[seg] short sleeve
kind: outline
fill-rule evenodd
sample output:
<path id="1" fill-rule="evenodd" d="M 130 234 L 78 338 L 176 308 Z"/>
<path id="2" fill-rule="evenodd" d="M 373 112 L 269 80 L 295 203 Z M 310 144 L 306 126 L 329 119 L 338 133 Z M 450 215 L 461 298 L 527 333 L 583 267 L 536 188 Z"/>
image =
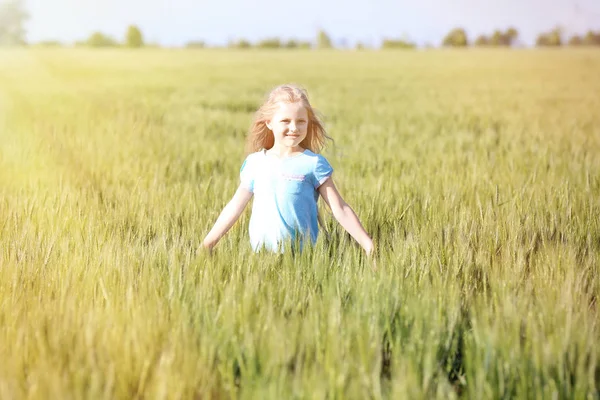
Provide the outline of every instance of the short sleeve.
<path id="1" fill-rule="evenodd" d="M 240 169 L 240 185 L 245 188 L 249 191 L 253 193 L 254 191 L 254 172 L 255 168 L 253 160 L 252 155 L 249 155 L 245 160 L 242 165 Z"/>
<path id="2" fill-rule="evenodd" d="M 316 189 L 321 185 L 331 176 L 333 172 L 333 168 L 325 158 L 321 155 L 317 155 L 317 160 L 314 172 L 315 180 L 314 184 Z"/>

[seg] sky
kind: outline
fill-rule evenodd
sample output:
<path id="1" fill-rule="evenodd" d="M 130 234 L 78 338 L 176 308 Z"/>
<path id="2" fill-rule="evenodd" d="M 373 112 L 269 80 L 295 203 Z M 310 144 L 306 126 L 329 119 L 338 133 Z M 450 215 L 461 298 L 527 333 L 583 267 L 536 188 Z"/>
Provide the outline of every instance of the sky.
<path id="1" fill-rule="evenodd" d="M 68 43 L 86 39 L 93 31 L 100 31 L 122 41 L 128 25 L 134 24 L 141 28 L 146 41 L 167 46 L 181 46 L 189 41 L 200 40 L 210 45 L 224 45 L 230 41 L 243 38 L 252 41 L 273 37 L 314 41 L 317 30 L 322 29 L 338 44 L 352 45 L 358 41 L 373 46 L 378 46 L 383 38 L 404 38 L 421 45 L 438 45 L 449 30 L 455 27 L 463 27 L 472 41 L 478 35 L 513 26 L 519 30 L 520 44 L 533 45 L 536 35 L 560 25 L 568 35 L 585 33 L 589 29 L 600 31 L 600 0 L 368 0 L 360 2 L 353 0 L 111 0 L 24 0 L 31 19 L 27 23 L 28 41 L 57 40 Z"/>

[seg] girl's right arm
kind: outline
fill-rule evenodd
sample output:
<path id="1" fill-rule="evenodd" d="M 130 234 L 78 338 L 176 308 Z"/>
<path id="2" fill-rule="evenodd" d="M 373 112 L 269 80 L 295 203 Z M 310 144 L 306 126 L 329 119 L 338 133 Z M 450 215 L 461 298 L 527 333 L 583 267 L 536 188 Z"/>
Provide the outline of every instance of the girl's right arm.
<path id="1" fill-rule="evenodd" d="M 217 243 L 235 223 L 252 197 L 253 193 L 240 185 L 236 191 L 233 197 L 223 209 L 213 227 L 204 239 L 203 244 L 204 248 L 212 249 Z"/>

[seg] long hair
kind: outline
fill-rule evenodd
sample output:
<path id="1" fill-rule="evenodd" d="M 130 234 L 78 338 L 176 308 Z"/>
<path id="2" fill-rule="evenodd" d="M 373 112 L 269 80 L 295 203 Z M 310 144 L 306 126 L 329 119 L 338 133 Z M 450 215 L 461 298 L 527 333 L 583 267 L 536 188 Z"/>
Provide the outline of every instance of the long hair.
<path id="1" fill-rule="evenodd" d="M 248 153 L 256 152 L 262 149 L 269 149 L 273 147 L 274 143 L 274 139 L 273 134 L 266 124 L 274 115 L 278 107 L 278 102 L 294 103 L 299 102 L 305 107 L 308 117 L 307 136 L 299 145 L 303 148 L 318 153 L 324 146 L 327 140 L 332 140 L 327 134 L 319 117 L 316 110 L 309 103 L 307 92 L 301 87 L 291 84 L 285 84 L 276 87 L 270 92 L 265 101 L 256 112 L 248 134 L 246 149 Z"/>

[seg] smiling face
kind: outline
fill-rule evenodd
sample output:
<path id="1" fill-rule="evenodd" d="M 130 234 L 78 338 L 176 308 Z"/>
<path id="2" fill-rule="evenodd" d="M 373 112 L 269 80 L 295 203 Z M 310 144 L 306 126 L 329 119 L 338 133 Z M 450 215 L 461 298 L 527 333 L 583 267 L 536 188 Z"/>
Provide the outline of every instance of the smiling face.
<path id="1" fill-rule="evenodd" d="M 296 102 L 290 103 L 284 102 L 280 102 L 270 121 L 266 122 L 267 127 L 273 132 L 274 142 L 274 147 L 282 150 L 301 151 L 305 150 L 300 147 L 300 143 L 306 138 L 308 127 L 308 114 L 306 109 L 301 102 Z"/>

